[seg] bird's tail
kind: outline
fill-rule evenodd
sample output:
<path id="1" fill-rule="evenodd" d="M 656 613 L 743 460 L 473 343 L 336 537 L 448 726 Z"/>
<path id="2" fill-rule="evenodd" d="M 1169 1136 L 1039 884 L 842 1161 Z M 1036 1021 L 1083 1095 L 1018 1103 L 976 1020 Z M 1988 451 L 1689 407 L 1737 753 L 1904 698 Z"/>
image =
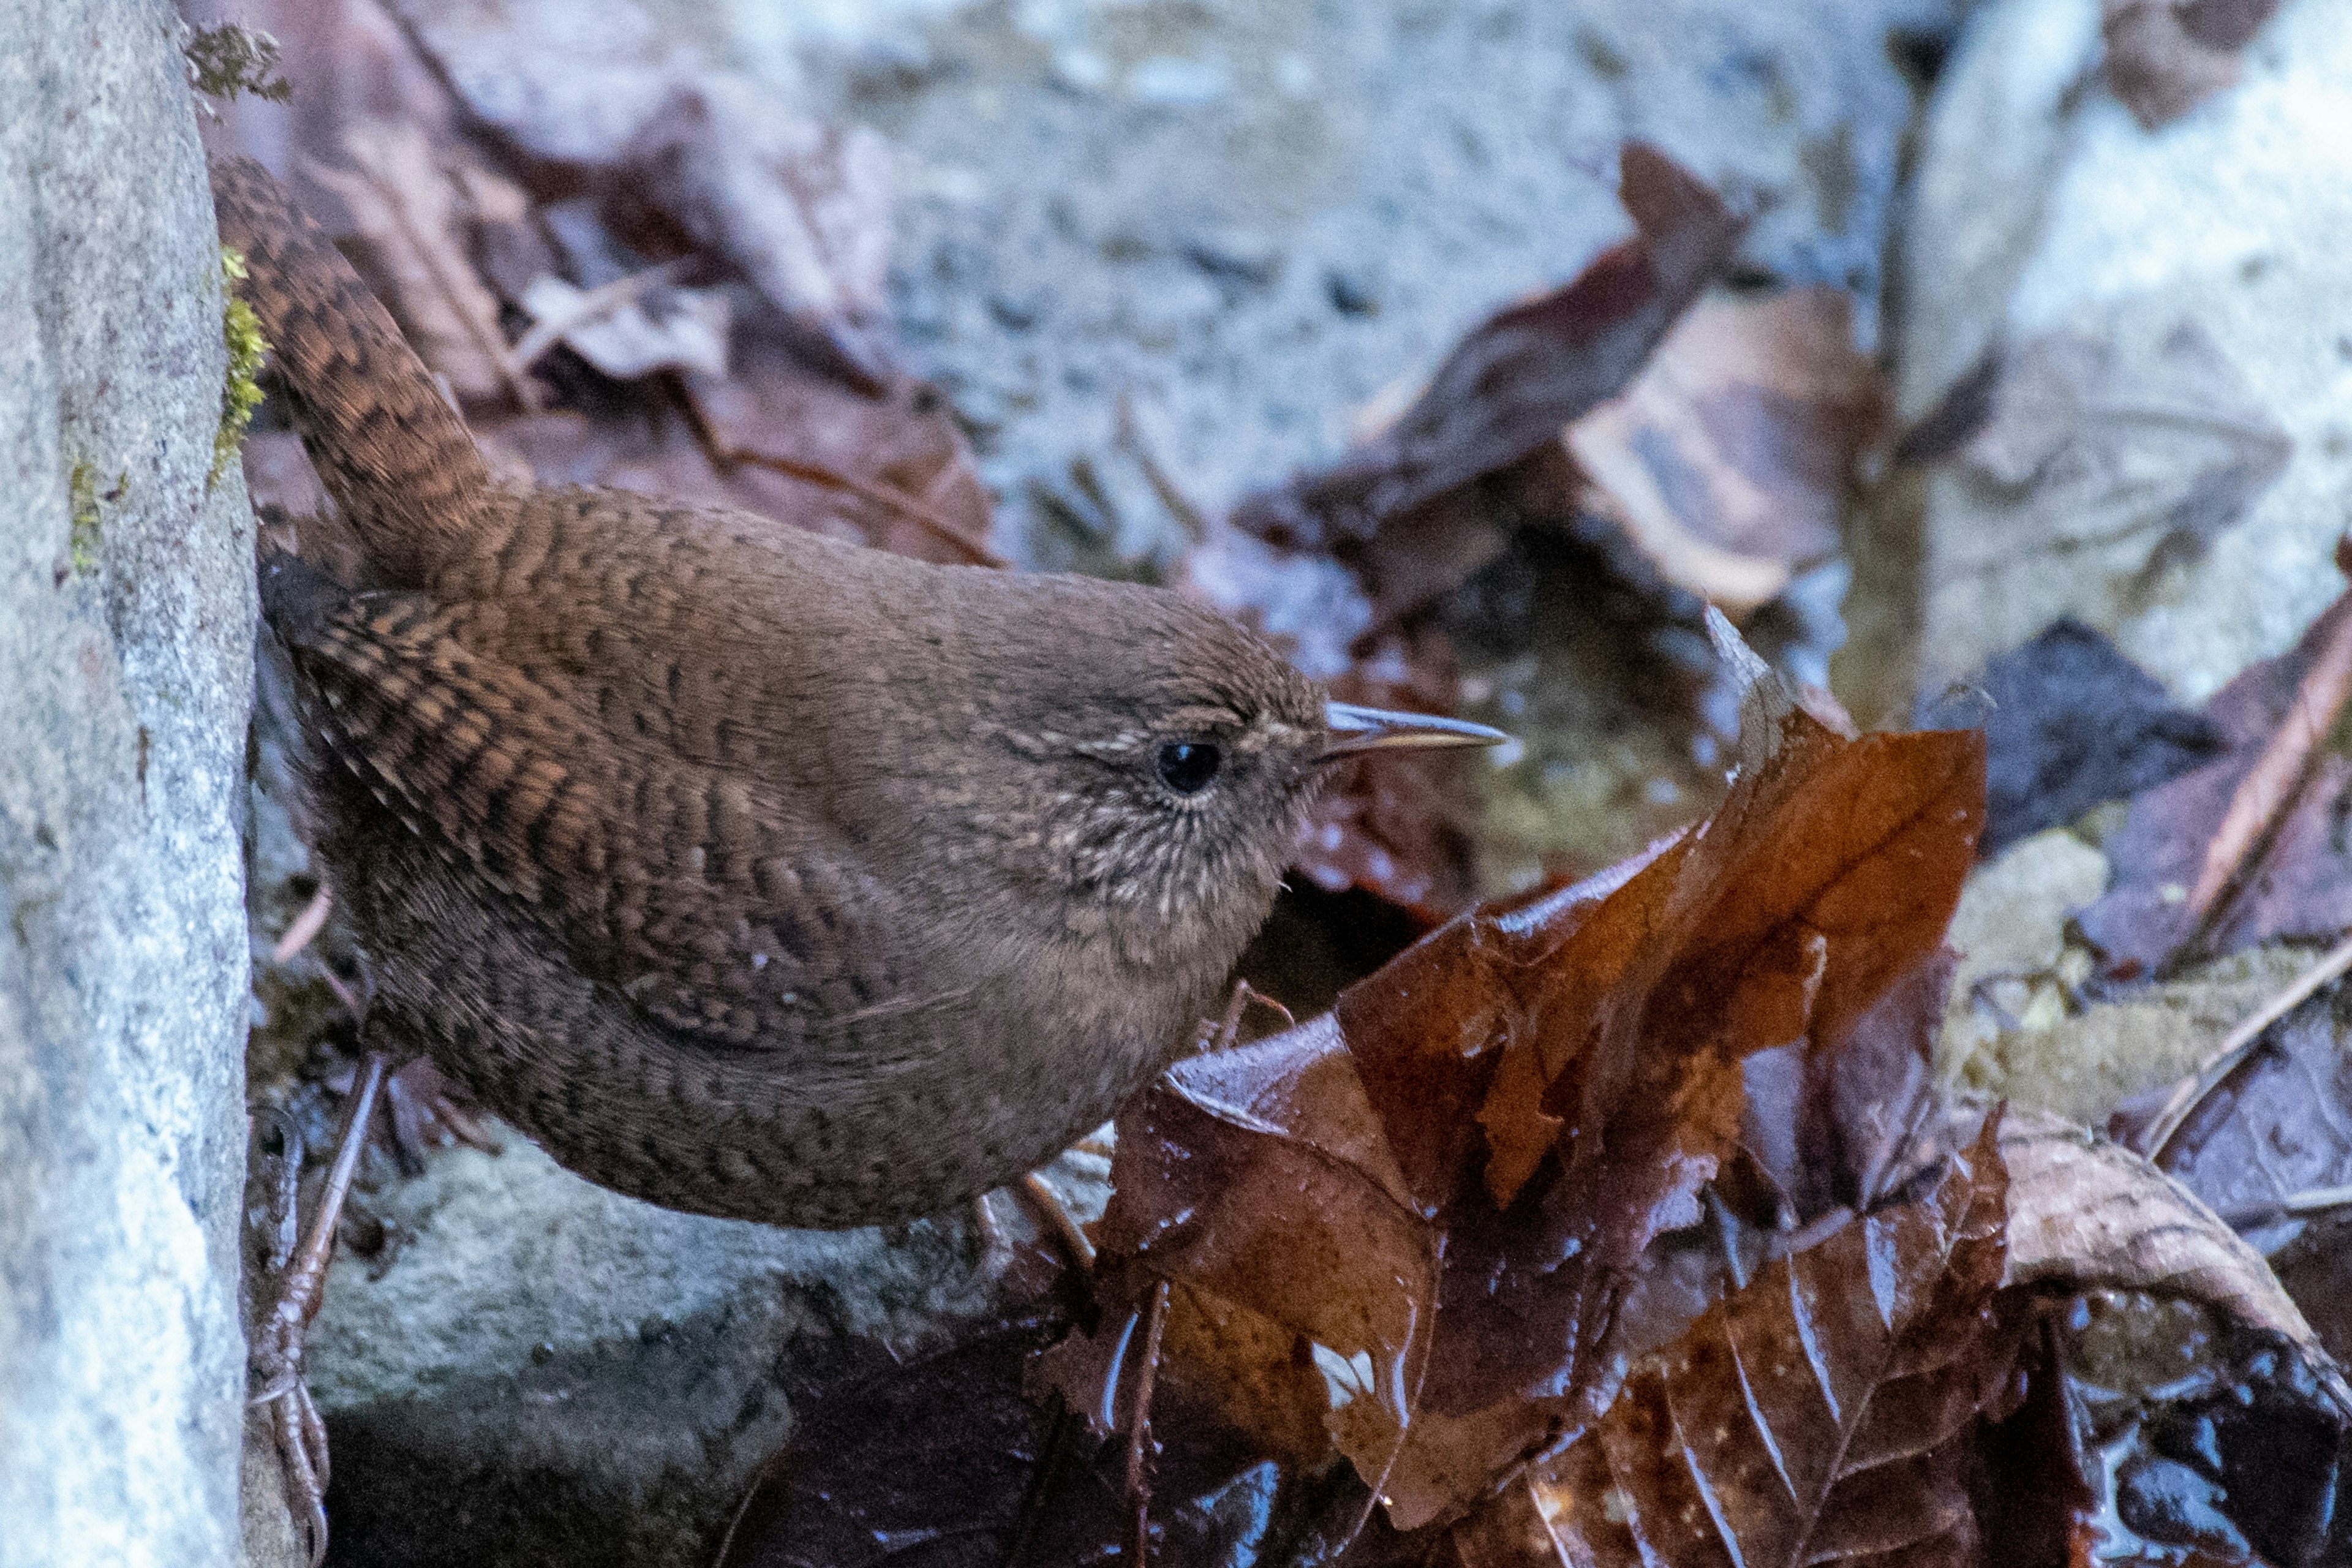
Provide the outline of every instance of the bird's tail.
<path id="1" fill-rule="evenodd" d="M 360 537 L 374 577 L 386 588 L 425 588 L 443 564 L 467 553 L 491 478 L 467 429 L 389 315 L 320 228 L 299 210 L 278 180 L 254 160 L 233 156 L 212 162 L 211 179 L 222 244 L 241 253 L 248 277 L 236 287 L 259 319 L 313 466 Z"/>

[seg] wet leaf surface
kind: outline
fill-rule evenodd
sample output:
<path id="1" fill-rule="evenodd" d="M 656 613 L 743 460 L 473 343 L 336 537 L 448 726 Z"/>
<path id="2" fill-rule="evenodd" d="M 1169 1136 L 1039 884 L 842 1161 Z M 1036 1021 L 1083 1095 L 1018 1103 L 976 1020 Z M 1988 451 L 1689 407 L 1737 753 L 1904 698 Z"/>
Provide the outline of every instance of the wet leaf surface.
<path id="1" fill-rule="evenodd" d="M 2332 940 L 2352 926 L 2352 762 L 2334 743 L 2335 707 L 2311 690 L 2352 670 L 2352 599 L 2333 605 L 2289 654 L 2252 667 L 2212 697 L 2204 714 L 2229 749 L 2201 767 L 2137 796 L 2124 827 L 2105 847 L 2116 871 L 2110 891 L 2081 916 L 2082 929 L 2119 978 L 2161 973 L 2189 952 L 2223 952 L 2284 937 Z"/>
<path id="2" fill-rule="evenodd" d="M 1605 1415 L 1559 1455 L 1542 1460 L 1455 1531 L 1465 1563 L 1479 1568 L 1559 1563 L 1812 1563 L 1862 1556 L 1889 1563 L 1969 1563 L 1977 1542 L 1964 1480 L 1976 1415 L 2006 1368 L 1990 1301 L 2002 1276 L 2005 1178 L 1990 1119 L 1975 1146 L 1921 1200 L 1844 1222 L 1801 1251 L 1774 1258 L 1672 1343 L 1637 1363 Z"/>
<path id="3" fill-rule="evenodd" d="M 1981 810 L 1979 737 L 1960 732 L 1846 739 L 1805 712 L 1755 665 L 1739 782 L 1714 820 L 1587 884 L 1455 921 L 1340 997 L 1333 1015 L 1239 1052 L 1180 1064 L 1123 1118 L 1114 1198 L 1100 1235 L 1105 1254 L 1283 1321 L 1345 1362 L 1363 1357 L 1362 1392 L 1333 1416 L 1334 1437 L 1408 1530 L 1462 1509 L 1516 1458 L 1563 1430 L 1602 1384 L 1601 1345 L 1630 1277 L 1654 1238 L 1700 1218 L 1698 1192 L 1737 1146 L 1746 1092 L 1741 1058 L 1803 1037 L 1842 1045 L 1896 983 L 1934 955 L 1970 857 Z"/>
<path id="4" fill-rule="evenodd" d="M 2039 830 L 2073 822 L 2101 802 L 2135 795 L 2191 771 L 2223 748 L 2224 742 L 2210 720 L 2176 705 L 2158 681 L 2120 652 L 2100 633 L 2068 618 L 2054 624 L 2032 641 L 1990 661 L 1983 678 L 1988 752 L 1988 821 L 1980 852 L 1989 857 Z"/>

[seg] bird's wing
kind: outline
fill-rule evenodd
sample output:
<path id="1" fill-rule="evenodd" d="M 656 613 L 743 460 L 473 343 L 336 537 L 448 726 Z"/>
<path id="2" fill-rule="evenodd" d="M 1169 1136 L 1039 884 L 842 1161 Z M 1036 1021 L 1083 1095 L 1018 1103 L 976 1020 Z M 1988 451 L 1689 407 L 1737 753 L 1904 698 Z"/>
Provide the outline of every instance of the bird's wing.
<path id="1" fill-rule="evenodd" d="M 346 766 L 415 832 L 544 923 L 565 945 L 581 973 L 616 986 L 648 1014 L 677 1029 L 730 1045 L 855 1053 L 862 1022 L 935 1001 L 890 969 L 891 891 L 859 873 L 823 823 L 799 817 L 745 774 L 616 739 L 558 673 L 527 670 L 470 651 L 460 633 L 467 611 L 415 593 L 362 595 L 280 612 L 302 595 L 282 586 L 265 599 L 302 673 L 308 721 Z"/>

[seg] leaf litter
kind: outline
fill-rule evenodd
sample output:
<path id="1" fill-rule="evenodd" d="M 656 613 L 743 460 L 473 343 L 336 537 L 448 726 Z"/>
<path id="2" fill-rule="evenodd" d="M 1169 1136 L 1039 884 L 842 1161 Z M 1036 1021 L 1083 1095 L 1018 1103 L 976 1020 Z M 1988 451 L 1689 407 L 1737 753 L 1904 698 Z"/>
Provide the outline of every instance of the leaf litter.
<path id="1" fill-rule="evenodd" d="M 2247 1518 L 2243 1462 L 2198 1449 L 2205 1536 L 2166 1535 L 2158 1504 L 2195 1488 L 2160 1467 L 2228 1399 L 2302 1434 L 2296 1499 L 2330 1476 L 2340 1383 L 2261 1260 L 2166 1177 L 2024 1115 L 1948 1106 L 1926 1069 L 1950 963 L 1941 935 L 1983 826 L 1981 742 L 1971 735 L 1866 736 L 1766 675 L 1719 625 L 1725 690 L 1743 693 L 1739 765 L 1721 810 L 1610 871 L 1460 916 L 1306 1026 L 1181 1066 L 1123 1119 L 1116 1199 L 1082 1305 L 1045 1301 L 991 1337 L 914 1363 L 854 1403 L 818 1407 L 749 1503 L 727 1561 L 1087 1562 L 1136 1545 L 1168 1562 L 1502 1563 L 1801 1557 L 1866 1539 L 1895 1561 L 1955 1561 L 2036 1392 L 2063 1394 L 2076 1479 L 2061 1532 L 2300 1561 L 2294 1501 Z M 351 93 L 323 111 L 352 130 L 335 184 L 394 306 L 502 461 L 537 474 L 726 501 L 936 559 L 988 561 L 989 505 L 953 421 L 873 333 L 888 203 L 878 144 L 798 122 L 747 138 L 725 74 L 623 26 L 604 32 L 542 117 L 492 95 L 486 58 L 538 32 L 417 0 L 367 47 L 394 54 L 401 119 L 361 124 Z M 1738 238 L 1735 210 L 1649 149 L 1628 148 L 1622 189 L 1640 233 L 1568 285 L 1474 330 L 1414 404 L 1334 468 L 1244 502 L 1192 563 L 1198 582 L 1243 538 L 1262 552 L 1221 595 L 1282 632 L 1267 585 L 1304 564 L 1363 607 L 1323 673 L 1358 695 L 1450 709 L 1462 683 L 1438 606 L 1536 526 L 1591 542 L 1687 641 L 1708 598 L 1748 614 L 1754 630 L 1834 552 L 1834 519 L 1879 401 L 1834 294 L 1703 295 Z M 1440 779 L 1345 790 L 1314 874 L 1439 917 L 1470 901 L 1462 794 Z M 2033 410 L 2101 409 L 2096 358 L 2056 343 L 2021 355 L 1962 439 L 1980 478 L 2095 502 L 2131 466 L 2030 448 Z M 2207 344 L 2176 332 L 2158 356 L 2193 389 L 2217 455 L 2156 511 L 2194 542 L 2227 526 L 2275 474 L 2281 442 Z M 2196 1387 L 2085 1418 L 2109 1303 L 2202 1313 Z M 2265 790 L 2234 813 L 2251 853 L 2274 852 L 2310 799 L 2271 702 L 2268 730 L 2208 715 Z M 1793 1343 L 1822 1389 L 1870 1390 L 1826 1455 L 1800 1387 L 1755 1379 Z M 2128 789 L 2200 739 L 2149 705 L 2161 762 L 2099 760 Z M 263 438 L 261 499 L 309 500 Z M 2203 1113 L 2249 1138 L 2264 1123 L 2242 1096 Z M 1873 1489 L 1881 1453 L 1917 1484 Z"/>

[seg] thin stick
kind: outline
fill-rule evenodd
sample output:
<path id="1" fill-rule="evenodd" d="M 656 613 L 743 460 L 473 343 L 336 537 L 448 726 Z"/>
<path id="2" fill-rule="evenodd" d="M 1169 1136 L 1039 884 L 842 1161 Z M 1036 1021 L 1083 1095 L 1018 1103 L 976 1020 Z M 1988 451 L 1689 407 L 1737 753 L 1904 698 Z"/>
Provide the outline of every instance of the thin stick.
<path id="1" fill-rule="evenodd" d="M 1033 1171 L 1024 1175 L 1020 1189 L 1031 1201 L 1034 1210 L 1042 1215 L 1058 1239 L 1069 1263 L 1080 1273 L 1090 1273 L 1096 1261 L 1096 1250 L 1076 1219 L 1039 1173 Z"/>
<path id="2" fill-rule="evenodd" d="M 2151 1163 L 2159 1164 L 2171 1142 L 2202 1101 L 2245 1060 L 2268 1028 L 2323 987 L 2352 970 L 2352 938 L 2346 939 L 2230 1033 L 2219 1048 L 2192 1074 L 2180 1082 L 2139 1141 Z"/>
<path id="3" fill-rule="evenodd" d="M 873 483 L 818 464 L 753 451 L 719 448 L 723 460 L 752 465 L 811 484 L 852 494 L 869 502 L 901 513 L 967 555 L 972 563 L 1002 569 L 1011 564 L 985 545 L 967 538 L 944 519 L 909 495 L 892 487 Z"/>
<path id="4" fill-rule="evenodd" d="M 290 924 L 273 947 L 271 953 L 272 962 L 280 964 L 289 963 L 304 950 L 323 928 L 332 907 L 331 887 L 322 881 L 311 899 Z"/>
<path id="5" fill-rule="evenodd" d="M 1171 1293 L 1170 1283 L 1163 1279 L 1155 1285 L 1136 1389 L 1134 1409 L 1130 1426 L 1126 1483 L 1128 1496 L 1134 1507 L 1133 1547 L 1130 1561 L 1140 1568 L 1150 1561 L 1148 1451 L 1150 1447 L 1150 1407 L 1156 1379 Z"/>
<path id="6" fill-rule="evenodd" d="M 2201 938 L 2224 910 L 2224 904 L 2270 843 L 2282 818 L 2304 788 L 2320 745 L 2352 697 L 2352 594 L 2340 597 L 2322 617 L 2326 628 L 2277 729 L 2233 792 L 2222 822 L 2209 847 L 2187 906 Z"/>
<path id="7" fill-rule="evenodd" d="M 631 301 L 651 283 L 667 280 L 675 264 L 667 262 L 639 272 L 630 274 L 579 294 L 568 306 L 539 321 L 508 352 L 508 363 L 516 375 L 527 371 L 572 330 L 604 318 Z"/>

